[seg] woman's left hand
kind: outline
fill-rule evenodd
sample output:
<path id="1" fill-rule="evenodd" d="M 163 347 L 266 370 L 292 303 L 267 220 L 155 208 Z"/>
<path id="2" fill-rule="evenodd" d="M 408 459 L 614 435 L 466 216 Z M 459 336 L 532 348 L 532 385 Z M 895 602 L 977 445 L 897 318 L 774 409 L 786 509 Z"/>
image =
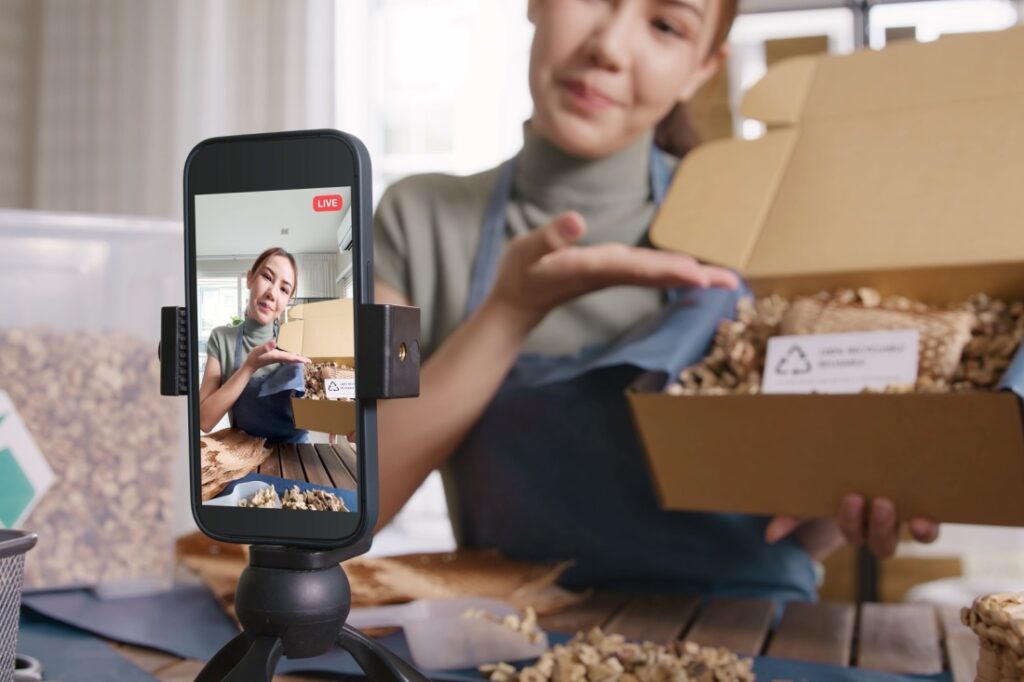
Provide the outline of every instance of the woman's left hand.
<path id="1" fill-rule="evenodd" d="M 866 544 L 876 557 L 885 558 L 894 555 L 899 539 L 899 534 L 902 522 L 897 515 L 894 503 L 886 498 L 874 498 L 869 506 L 862 495 L 850 494 L 843 498 L 835 518 L 807 520 L 791 516 L 775 516 L 765 530 L 765 540 L 771 544 L 793 534 L 814 557 L 819 558 L 835 549 L 845 541 L 855 545 Z M 939 523 L 921 517 L 909 519 L 908 526 L 911 535 L 917 542 L 930 543 L 935 541 L 939 533 Z"/>

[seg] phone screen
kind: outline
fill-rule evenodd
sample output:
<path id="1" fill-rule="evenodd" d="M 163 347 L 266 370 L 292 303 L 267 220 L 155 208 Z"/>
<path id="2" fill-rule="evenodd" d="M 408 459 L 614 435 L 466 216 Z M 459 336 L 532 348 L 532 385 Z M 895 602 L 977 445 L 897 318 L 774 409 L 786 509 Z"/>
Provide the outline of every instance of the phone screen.
<path id="1" fill-rule="evenodd" d="M 355 513 L 359 510 L 359 455 L 355 385 L 355 324 L 352 273 L 352 205 L 351 186 L 194 195 L 194 207 L 198 350 L 201 499 L 203 506 L 241 508 L 255 520 L 296 511 Z"/>

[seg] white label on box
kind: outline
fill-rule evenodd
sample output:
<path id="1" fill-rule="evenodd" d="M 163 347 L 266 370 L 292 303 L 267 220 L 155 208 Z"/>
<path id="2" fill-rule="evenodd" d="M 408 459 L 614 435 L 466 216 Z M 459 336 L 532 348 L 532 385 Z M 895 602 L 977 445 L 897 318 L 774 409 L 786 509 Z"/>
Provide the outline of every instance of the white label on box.
<path id="1" fill-rule="evenodd" d="M 355 399 L 355 380 L 353 376 L 352 378 L 333 378 L 325 380 L 324 385 L 326 397 L 330 399 Z"/>
<path id="2" fill-rule="evenodd" d="M 769 341 L 761 391 L 766 394 L 827 393 L 860 393 L 866 388 L 883 389 L 887 386 L 915 384 L 918 370 L 918 332 L 914 330 L 864 332 L 771 337 Z"/>
<path id="3" fill-rule="evenodd" d="M 55 480 L 53 471 L 17 412 L 13 403 L 6 392 L 0 390 L 0 527 L 17 528 L 22 524 Z"/>

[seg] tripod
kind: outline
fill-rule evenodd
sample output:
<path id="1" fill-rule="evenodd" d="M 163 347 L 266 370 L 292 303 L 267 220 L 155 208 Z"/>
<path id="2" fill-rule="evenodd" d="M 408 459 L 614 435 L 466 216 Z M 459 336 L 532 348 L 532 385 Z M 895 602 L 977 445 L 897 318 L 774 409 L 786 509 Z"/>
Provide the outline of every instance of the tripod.
<path id="1" fill-rule="evenodd" d="M 407 662 L 345 623 L 351 604 L 350 586 L 339 562 L 361 553 L 362 548 L 317 550 L 280 546 L 251 546 L 249 566 L 241 574 L 236 593 L 236 613 L 244 630 L 218 651 L 196 678 L 197 682 L 271 682 L 276 667 L 282 655 L 292 658 L 309 658 L 325 653 L 336 643 L 349 652 L 370 680 L 388 682 L 427 682 L 427 678 Z"/>

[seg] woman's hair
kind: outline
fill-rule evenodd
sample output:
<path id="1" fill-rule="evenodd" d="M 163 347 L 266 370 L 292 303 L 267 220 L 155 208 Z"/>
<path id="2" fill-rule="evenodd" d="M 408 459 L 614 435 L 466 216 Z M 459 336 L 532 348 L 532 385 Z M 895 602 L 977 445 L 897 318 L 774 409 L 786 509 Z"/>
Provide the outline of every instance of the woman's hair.
<path id="1" fill-rule="evenodd" d="M 680 158 L 699 144 L 700 137 L 692 122 L 688 102 L 680 102 L 657 125 L 655 131 L 655 141 L 658 147 Z M 725 43 L 738 11 L 738 0 L 719 0 L 719 11 L 714 34 L 706 57 L 713 55 Z"/>
<path id="2" fill-rule="evenodd" d="M 288 259 L 292 266 L 295 276 L 295 280 L 292 284 L 291 296 L 293 297 L 298 288 L 298 270 L 294 256 L 281 247 L 272 247 L 261 253 L 257 258 L 250 269 L 250 272 L 255 275 L 268 259 L 274 256 L 282 256 Z"/>

